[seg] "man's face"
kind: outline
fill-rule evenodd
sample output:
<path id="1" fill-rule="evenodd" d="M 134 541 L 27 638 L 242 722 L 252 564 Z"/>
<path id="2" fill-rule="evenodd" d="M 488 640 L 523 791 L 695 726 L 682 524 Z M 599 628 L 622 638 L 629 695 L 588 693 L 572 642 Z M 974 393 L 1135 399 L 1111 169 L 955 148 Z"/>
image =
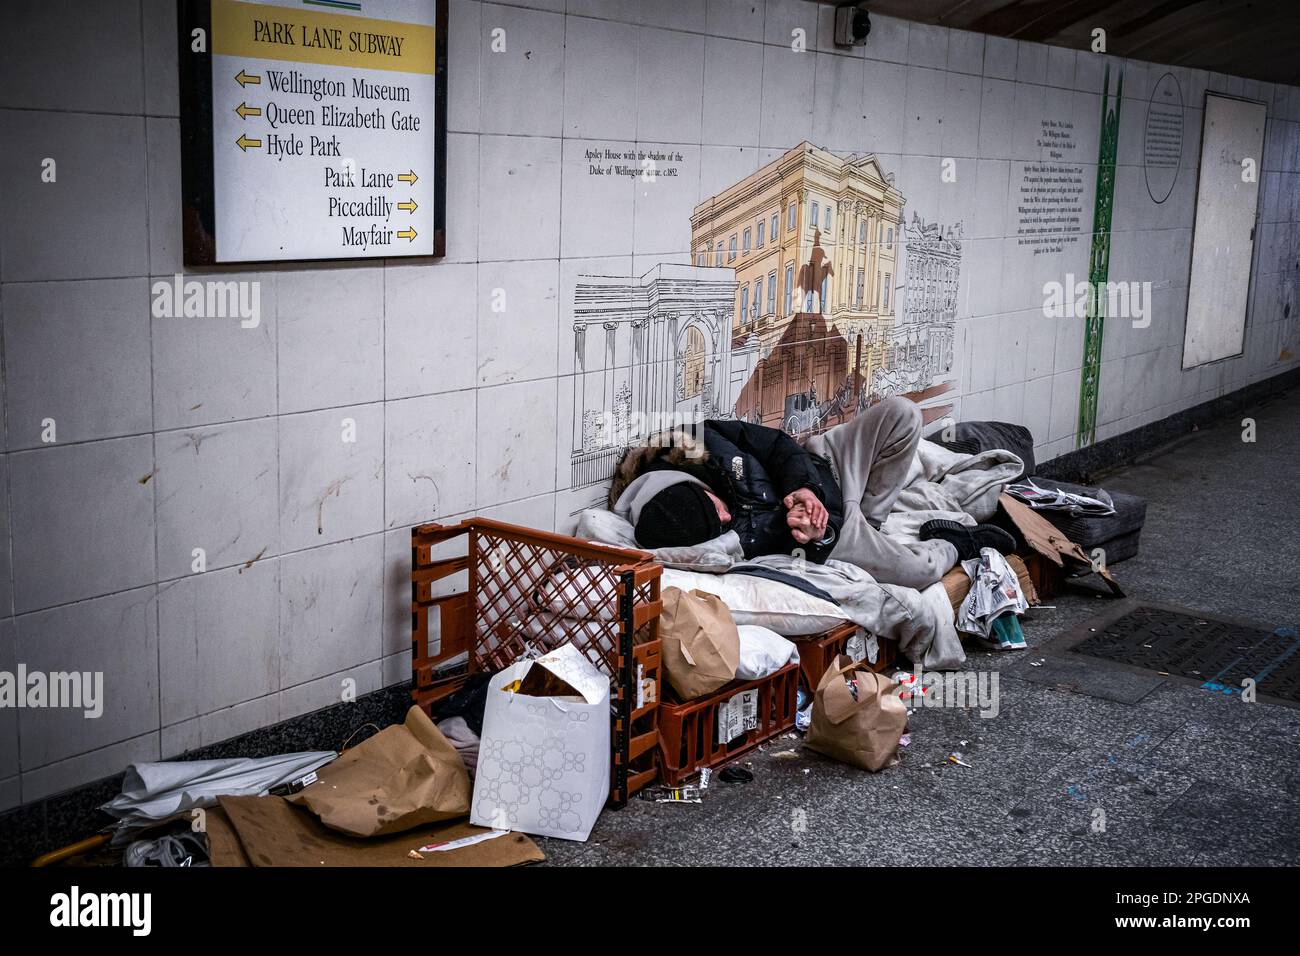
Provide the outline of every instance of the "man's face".
<path id="1" fill-rule="evenodd" d="M 732 519 L 732 517 L 724 501 L 719 497 L 710 491 L 705 490 L 716 508 L 719 519 L 722 525 L 725 529 Z"/>

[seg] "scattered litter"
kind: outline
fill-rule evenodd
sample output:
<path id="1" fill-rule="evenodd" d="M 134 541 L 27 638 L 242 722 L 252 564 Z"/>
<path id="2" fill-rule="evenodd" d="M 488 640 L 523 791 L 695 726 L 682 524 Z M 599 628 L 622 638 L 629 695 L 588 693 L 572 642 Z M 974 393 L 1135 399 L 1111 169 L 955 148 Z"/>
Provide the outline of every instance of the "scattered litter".
<path id="1" fill-rule="evenodd" d="M 453 840 L 425 845 L 419 848 L 419 853 L 436 852 L 444 852 L 461 848 L 505 836 L 513 831 L 506 829 L 493 830 Z"/>
<path id="2" fill-rule="evenodd" d="M 813 705 L 811 701 L 804 708 L 796 711 L 795 718 L 795 726 L 798 731 L 806 733 L 811 725 L 812 713 Z M 798 738 L 794 733 L 787 736 Z"/>
<path id="3" fill-rule="evenodd" d="M 971 765 L 960 758 L 960 756 L 956 754 L 950 754 L 948 758 L 949 763 L 969 768 Z"/>
<path id="4" fill-rule="evenodd" d="M 925 687 L 917 684 L 917 676 L 914 672 L 898 671 L 892 675 L 891 680 L 902 685 L 898 697 L 903 700 L 910 700 L 914 694 L 918 697 L 924 696 Z"/>
<path id="5" fill-rule="evenodd" d="M 961 739 L 960 744 L 965 749 L 968 745 L 968 741 L 966 740 L 962 740 Z"/>
<path id="6" fill-rule="evenodd" d="M 423 860 L 424 858 L 421 853 L 416 850 L 410 850 L 407 855 L 410 858 L 419 860 Z"/>
<path id="7" fill-rule="evenodd" d="M 1028 608 L 1029 604 L 1022 591 L 1017 575 L 1000 553 L 991 548 L 983 548 L 978 557 L 962 562 L 961 566 L 972 583 L 956 614 L 955 624 L 958 631 L 974 635 L 985 643 L 1000 651 L 1025 649 L 1027 645 L 1017 618 Z"/>
<path id="8" fill-rule="evenodd" d="M 654 802 L 659 803 L 691 803 L 698 804 L 702 803 L 702 788 L 691 785 L 676 787 L 660 787 L 652 790 Z"/>
<path id="9" fill-rule="evenodd" d="M 648 801 L 659 803 L 684 802 L 691 803 L 702 803 L 703 788 L 696 785 L 673 786 L 658 786 L 648 787 L 638 792 L 638 798 Z"/>
<path id="10" fill-rule="evenodd" d="M 772 759 L 795 759 L 798 755 L 798 751 L 794 749 L 790 749 L 772 754 Z"/>
<path id="11" fill-rule="evenodd" d="M 705 791 L 708 789 L 712 772 L 711 768 L 701 768 L 700 775 L 700 781 L 699 788 L 701 792 Z"/>
<path id="12" fill-rule="evenodd" d="M 812 769 L 808 768 L 804 768 L 802 772 L 806 775 L 810 774 Z"/>
<path id="13" fill-rule="evenodd" d="M 901 747 L 906 747 L 910 746 L 911 740 L 910 733 L 904 733 L 900 738 L 899 742 Z"/>
<path id="14" fill-rule="evenodd" d="M 754 776 L 752 772 L 741 767 L 735 766 L 729 766 L 722 769 L 719 773 L 719 779 L 727 783 L 748 783 L 754 781 Z"/>

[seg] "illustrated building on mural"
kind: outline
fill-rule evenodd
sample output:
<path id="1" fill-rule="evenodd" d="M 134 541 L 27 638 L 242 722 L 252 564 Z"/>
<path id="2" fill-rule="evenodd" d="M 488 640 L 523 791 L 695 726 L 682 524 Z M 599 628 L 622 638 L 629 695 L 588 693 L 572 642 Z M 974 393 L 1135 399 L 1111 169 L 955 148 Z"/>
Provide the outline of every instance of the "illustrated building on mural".
<path id="1" fill-rule="evenodd" d="M 899 231 L 904 199 L 874 154 L 837 155 L 804 142 L 727 189 L 696 206 L 690 222 L 696 266 L 734 268 L 736 281 L 732 334 L 734 343 L 755 335 L 762 351 L 752 381 L 747 383 L 734 411 L 737 416 L 786 428 L 795 433 L 818 430 L 851 416 L 867 400 L 872 372 L 882 366 L 894 323 Z"/>
<path id="2" fill-rule="evenodd" d="M 924 390 L 953 369 L 953 346 L 962 246 L 962 226 L 960 222 L 946 228 L 936 223 L 927 223 L 914 213 L 905 230 L 905 278 L 902 291 L 902 311 L 887 341 L 883 366 L 874 382 L 876 391 L 885 394 Z"/>
<path id="3" fill-rule="evenodd" d="M 750 375 L 759 349 L 757 338 L 736 342 L 732 333 L 736 281 L 732 270 L 661 264 L 632 282 L 625 277 L 583 276 L 576 286 L 574 308 L 575 365 L 571 462 L 572 487 L 582 487 L 608 479 L 621 449 L 664 429 L 710 417 L 731 417 L 737 394 Z"/>
<path id="4" fill-rule="evenodd" d="M 571 464 L 571 487 L 583 488 L 608 480 L 620 450 L 663 429 L 712 417 L 734 417 L 779 427 L 798 437 L 826 430 L 890 395 L 905 395 L 921 404 L 927 423 L 951 409 L 936 403 L 953 385 L 942 378 L 951 371 L 961 248 L 961 223 L 946 229 L 915 216 L 902 234 L 904 199 L 872 153 L 842 157 L 804 143 L 694 208 L 690 223 L 695 266 L 662 263 L 638 278 L 593 275 L 581 277 L 575 289 Z"/>

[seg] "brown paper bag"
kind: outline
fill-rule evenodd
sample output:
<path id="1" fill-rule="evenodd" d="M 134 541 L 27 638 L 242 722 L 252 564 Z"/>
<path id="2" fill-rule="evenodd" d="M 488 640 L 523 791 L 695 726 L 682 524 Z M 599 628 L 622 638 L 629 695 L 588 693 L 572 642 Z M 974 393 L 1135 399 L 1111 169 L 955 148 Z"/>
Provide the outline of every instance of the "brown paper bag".
<path id="1" fill-rule="evenodd" d="M 907 724 L 906 707 L 898 695 L 899 685 L 840 654 L 824 673 L 815 692 L 811 722 L 806 741 L 809 748 L 851 765 L 874 771 L 896 764 L 899 742 Z M 858 697 L 855 701 L 845 677 L 854 678 L 858 681 Z"/>
<path id="2" fill-rule="evenodd" d="M 327 826 L 352 836 L 367 837 L 395 833 L 420 825 L 467 815 L 470 807 L 471 784 L 459 754 L 422 710 L 412 705 L 403 724 L 391 726 L 343 753 L 338 759 L 317 771 L 320 780 L 287 799 L 313 812 Z"/>
<path id="3" fill-rule="evenodd" d="M 671 586 L 662 592 L 663 610 L 660 617 L 660 633 L 663 661 L 669 682 L 682 700 L 689 700 L 711 693 L 735 679 L 739 658 L 739 633 L 728 607 L 715 595 L 697 590 L 687 593 Z"/>

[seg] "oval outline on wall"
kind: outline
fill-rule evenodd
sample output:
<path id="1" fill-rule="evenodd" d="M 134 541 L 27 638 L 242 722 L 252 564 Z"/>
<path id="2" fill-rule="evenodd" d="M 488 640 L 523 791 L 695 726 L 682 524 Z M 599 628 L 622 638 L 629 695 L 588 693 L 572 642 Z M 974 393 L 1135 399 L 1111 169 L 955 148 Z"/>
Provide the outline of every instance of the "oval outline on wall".
<path id="1" fill-rule="evenodd" d="M 1177 77 L 1171 72 L 1166 71 L 1154 86 L 1149 100 L 1146 121 L 1144 128 L 1143 155 L 1144 179 L 1149 196 L 1153 202 L 1160 204 L 1166 201 L 1172 193 L 1181 169 L 1181 154 L 1185 132 L 1185 117 L 1182 112 L 1186 107 Z M 1181 122 L 1179 148 L 1180 158 L 1174 169 L 1167 188 L 1161 197 L 1157 198 L 1158 189 L 1154 189 L 1152 183 L 1152 171 L 1148 161 L 1148 144 L 1151 128 L 1151 111 L 1162 88 L 1166 88 L 1166 80 L 1171 82 L 1177 98 Z"/>

